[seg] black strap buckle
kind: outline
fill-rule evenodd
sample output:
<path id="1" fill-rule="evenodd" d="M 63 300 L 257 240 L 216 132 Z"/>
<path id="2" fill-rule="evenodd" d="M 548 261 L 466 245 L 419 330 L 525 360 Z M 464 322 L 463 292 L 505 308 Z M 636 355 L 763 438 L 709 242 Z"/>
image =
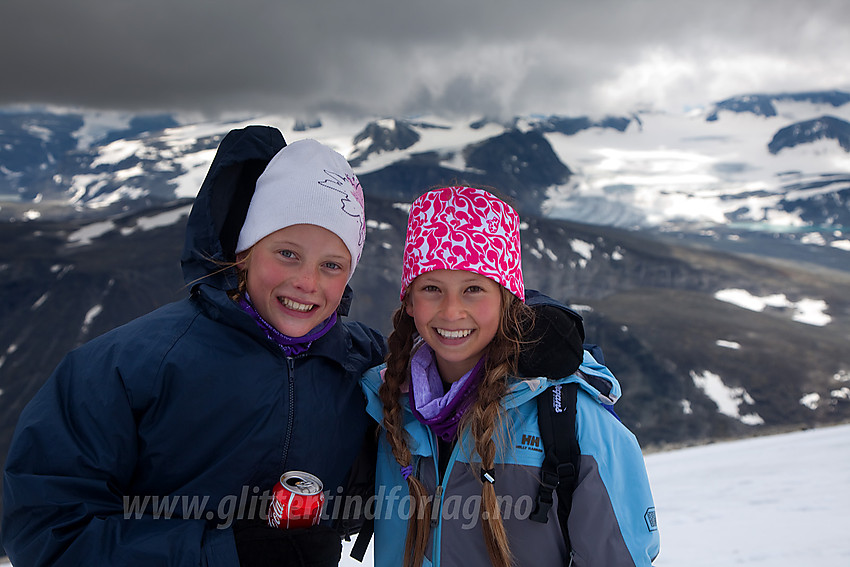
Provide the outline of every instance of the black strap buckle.
<path id="1" fill-rule="evenodd" d="M 572 485 L 576 479 L 576 475 L 575 466 L 571 463 L 560 463 L 557 468 L 557 474 L 559 482 L 563 482 L 569 485 Z"/>
<path id="2" fill-rule="evenodd" d="M 553 471 L 544 469 L 541 473 L 541 482 L 535 502 L 535 506 L 529 518 L 533 521 L 540 523 L 548 523 L 548 515 L 554 503 L 553 496 L 553 492 L 557 487 L 559 483 L 560 475 Z"/>

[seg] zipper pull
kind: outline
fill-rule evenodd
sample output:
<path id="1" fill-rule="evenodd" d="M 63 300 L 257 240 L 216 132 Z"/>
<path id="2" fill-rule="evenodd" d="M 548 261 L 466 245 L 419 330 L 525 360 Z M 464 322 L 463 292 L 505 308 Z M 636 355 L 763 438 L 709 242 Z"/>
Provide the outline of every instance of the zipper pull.
<path id="1" fill-rule="evenodd" d="M 440 510 L 443 490 L 443 485 L 438 485 L 436 490 L 432 505 L 431 517 L 430 524 L 431 528 L 436 528 L 440 514 Z"/>

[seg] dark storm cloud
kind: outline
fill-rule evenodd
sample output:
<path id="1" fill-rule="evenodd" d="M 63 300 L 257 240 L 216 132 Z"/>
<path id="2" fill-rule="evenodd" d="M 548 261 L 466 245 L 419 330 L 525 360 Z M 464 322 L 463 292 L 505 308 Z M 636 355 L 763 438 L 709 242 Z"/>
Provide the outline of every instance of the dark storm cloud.
<path id="1" fill-rule="evenodd" d="M 849 87 L 850 9 L 844 0 L 797 2 L 782 0 L 690 2 L 686 0 L 610 0 L 582 1 L 430 0 L 426 2 L 312 0 L 308 2 L 260 0 L 6 0 L 0 4 L 1 104 L 37 102 L 112 108 L 149 108 L 299 112 L 332 108 L 380 114 L 433 111 L 481 114 L 602 110 L 638 104 L 697 104 L 748 91 Z"/>

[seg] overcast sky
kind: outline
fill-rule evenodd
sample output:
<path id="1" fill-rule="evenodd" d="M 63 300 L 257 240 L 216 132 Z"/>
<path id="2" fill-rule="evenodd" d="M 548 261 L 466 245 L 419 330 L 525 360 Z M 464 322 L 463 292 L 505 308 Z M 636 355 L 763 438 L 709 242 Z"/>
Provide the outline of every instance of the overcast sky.
<path id="1" fill-rule="evenodd" d="M 711 103 L 736 94 L 827 89 L 850 90 L 850 0 L 827 0 L 389 0 L 1 0 L 0 5 L 0 104 L 47 103 L 109 109 L 147 109 L 269 112 L 307 116 L 322 109 L 392 117 L 430 112 L 509 116 L 527 113 L 594 114 L 627 112 L 649 106 L 674 110 Z"/>

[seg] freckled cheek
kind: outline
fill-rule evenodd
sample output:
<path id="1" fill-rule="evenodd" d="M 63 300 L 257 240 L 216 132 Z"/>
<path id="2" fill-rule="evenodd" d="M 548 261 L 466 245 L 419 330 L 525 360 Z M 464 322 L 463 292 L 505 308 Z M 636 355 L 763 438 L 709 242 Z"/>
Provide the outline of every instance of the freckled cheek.
<path id="1" fill-rule="evenodd" d="M 248 280 L 248 284 L 249 290 L 253 289 L 255 293 L 269 293 L 286 281 L 287 275 L 284 270 L 268 269 L 258 270 L 249 271 Z"/>

